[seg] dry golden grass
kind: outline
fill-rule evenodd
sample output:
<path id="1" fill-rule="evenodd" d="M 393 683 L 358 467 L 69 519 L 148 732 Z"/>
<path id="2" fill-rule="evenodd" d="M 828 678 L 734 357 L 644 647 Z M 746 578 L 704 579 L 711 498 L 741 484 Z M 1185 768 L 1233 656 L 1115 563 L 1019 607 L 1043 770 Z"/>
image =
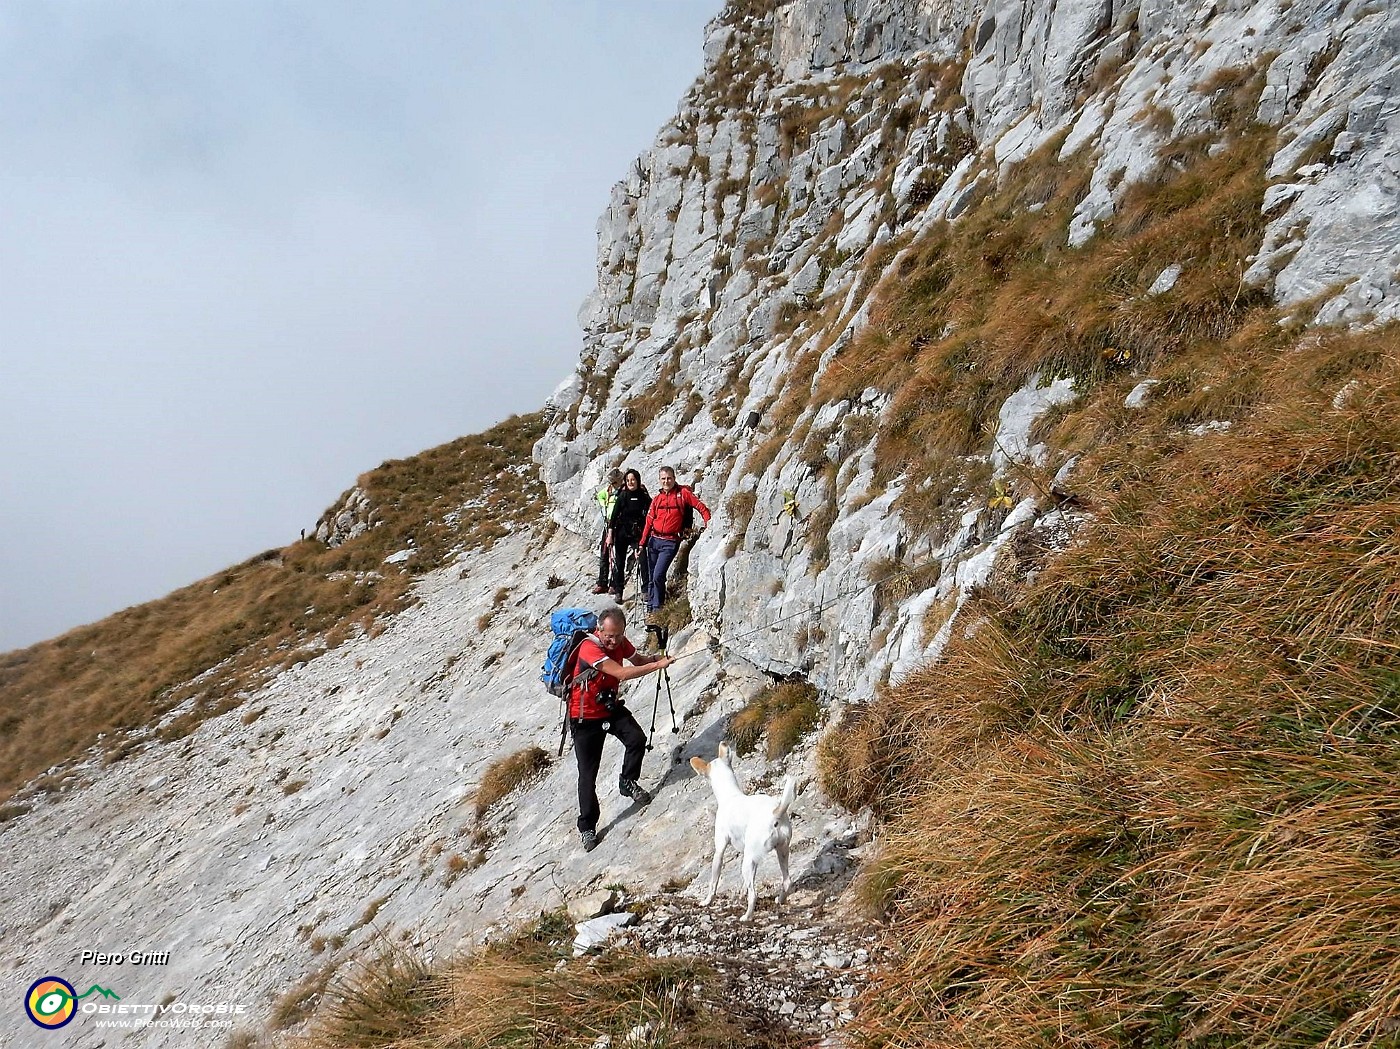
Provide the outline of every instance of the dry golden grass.
<path id="1" fill-rule="evenodd" d="M 1088 168 L 1081 160 L 1057 161 L 1058 140 L 1013 169 L 954 224 L 942 224 L 923 236 L 878 287 L 870 324 L 820 377 L 818 400 L 850 396 L 871 385 L 894 395 L 877 448 L 882 482 L 903 473 L 930 481 L 908 485 L 898 504 L 922 534 L 941 539 L 951 496 L 960 498 L 980 480 L 960 473 L 980 470 L 995 430 L 997 411 L 1007 395 L 1035 377 L 1072 376 L 1082 393 L 1145 371 L 1182 367 L 1203 356 L 1219 361 L 1221 345 L 1275 319 L 1263 292 L 1243 286 L 1242 275 L 1262 238 L 1264 223 L 1260 210 L 1272 132 L 1241 123 L 1237 120 L 1215 157 L 1176 142 L 1167 150 L 1159 176 L 1126 190 L 1116 215 L 1086 247 L 1071 250 L 1065 241 L 1069 218 L 1087 186 Z M 1183 273 L 1172 292 L 1151 297 L 1145 292 L 1162 270 L 1175 262 Z M 1239 409 L 1251 400 L 1250 390 L 1232 386 Z"/>
<path id="2" fill-rule="evenodd" d="M 761 406 L 764 429 L 768 432 L 768 436 L 752 448 L 742 462 L 743 473 L 762 476 L 777 459 L 783 448 L 789 444 L 799 448 L 806 438 L 810 420 L 799 426 L 799 420 L 811 401 L 811 384 L 819 364 L 820 354 L 819 349 L 808 349 L 797 357 L 786 374 L 781 392 Z"/>
<path id="3" fill-rule="evenodd" d="M 757 489 L 750 489 L 735 493 L 729 500 L 726 508 L 730 523 L 730 531 L 742 536 L 752 519 L 757 501 Z"/>
<path id="4" fill-rule="evenodd" d="M 127 731 L 147 726 L 187 700 L 190 706 L 164 731 L 167 738 L 185 734 L 202 720 L 238 705 L 244 693 L 277 669 L 310 659 L 409 604 L 412 576 L 439 566 L 458 550 L 485 549 L 510 530 L 539 516 L 542 489 L 523 471 L 543 426 L 538 415 L 515 417 L 482 434 L 461 439 L 407 459 L 388 462 L 358 479 L 384 523 L 334 550 L 309 539 L 269 551 L 174 593 L 25 649 L 0 655 L 0 802 L 46 768 L 74 759 L 104 735 L 105 760 L 120 760 L 134 745 Z M 414 552 L 404 565 L 384 565 L 384 557 L 411 544 Z"/>
<path id="5" fill-rule="evenodd" d="M 618 434 L 618 443 L 625 448 L 637 448 L 642 445 L 645 431 L 655 419 L 678 399 L 680 392 L 676 380 L 679 373 L 681 356 L 686 346 L 684 337 L 675 343 L 659 370 L 653 383 L 646 392 L 632 396 L 624 405 L 625 421 Z"/>
<path id="6" fill-rule="evenodd" d="M 646 1044 L 699 1049 L 787 1047 L 800 1044 L 797 1038 L 733 1012 L 717 976 L 697 959 L 656 959 L 617 949 L 591 959 L 571 959 L 569 946 L 573 933 L 566 914 L 547 914 L 524 932 L 470 955 L 431 967 L 400 951 L 386 951 L 332 989 L 309 1034 L 290 1043 L 293 1049 L 486 1049 L 517 1046 L 592 1047 L 604 1036 L 621 1046 L 632 1028 L 650 1023 L 653 1032 Z"/>
<path id="7" fill-rule="evenodd" d="M 836 483 L 837 467 L 834 463 L 826 462 L 820 468 L 819 477 L 821 485 L 811 503 L 801 528 L 811 545 L 811 563 L 813 571 L 819 571 L 827 566 L 830 560 L 830 531 L 842 508 Z"/>
<path id="8" fill-rule="evenodd" d="M 693 621 L 693 613 L 688 596 L 684 592 L 685 580 L 676 578 L 673 573 L 671 583 L 668 583 L 669 598 L 657 611 L 647 614 L 646 621 L 648 625 L 655 625 L 665 629 L 668 637 L 678 633 Z"/>
<path id="9" fill-rule="evenodd" d="M 872 1044 L 900 1046 L 1393 1046 L 1400 999 L 1400 654 L 1400 330 L 1354 336 L 1323 334 L 1280 352 L 1267 342 L 1230 366 L 1249 371 L 1251 391 L 1231 433 L 1186 439 L 1178 428 L 1181 392 L 1138 414 L 1131 441 L 1108 441 L 1080 467 L 1097 515 L 1070 550 L 1044 565 L 1023 592 L 980 595 L 975 634 L 955 637 L 944 662 L 910 678 L 822 741 L 823 782 L 848 806 L 873 803 L 889 818 L 886 848 L 864 882 L 869 902 L 889 912 L 902 957 L 868 996 L 862 1031 Z M 1121 390 L 1085 410 L 1113 417 Z M 1332 398 L 1347 380 L 1358 383 L 1339 409 Z"/>
<path id="10" fill-rule="evenodd" d="M 727 734 L 739 755 L 750 754 L 766 737 L 766 755 L 771 760 L 786 756 L 803 737 L 818 726 L 821 714 L 817 690 L 810 683 L 786 682 L 763 689 L 731 719 Z"/>
<path id="11" fill-rule="evenodd" d="M 268 1022 L 271 1029 L 282 1030 L 298 1025 L 307 1019 L 318 1006 L 338 968 L 338 962 L 330 961 L 319 967 L 279 997 L 274 1003 Z"/>
<path id="12" fill-rule="evenodd" d="M 475 812 L 478 820 L 498 801 L 502 799 L 523 782 L 549 767 L 549 754 L 539 746 L 529 746 L 490 763 L 475 794 Z"/>

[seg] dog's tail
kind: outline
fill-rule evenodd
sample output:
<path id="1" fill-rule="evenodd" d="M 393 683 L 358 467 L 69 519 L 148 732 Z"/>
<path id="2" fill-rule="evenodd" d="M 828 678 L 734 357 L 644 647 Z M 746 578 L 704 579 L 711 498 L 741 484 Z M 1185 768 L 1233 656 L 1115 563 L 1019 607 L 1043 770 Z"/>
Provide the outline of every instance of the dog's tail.
<path id="1" fill-rule="evenodd" d="M 795 800 L 796 790 L 796 784 L 792 777 L 785 777 L 782 797 L 774 812 L 774 820 L 779 819 L 786 816 Z"/>

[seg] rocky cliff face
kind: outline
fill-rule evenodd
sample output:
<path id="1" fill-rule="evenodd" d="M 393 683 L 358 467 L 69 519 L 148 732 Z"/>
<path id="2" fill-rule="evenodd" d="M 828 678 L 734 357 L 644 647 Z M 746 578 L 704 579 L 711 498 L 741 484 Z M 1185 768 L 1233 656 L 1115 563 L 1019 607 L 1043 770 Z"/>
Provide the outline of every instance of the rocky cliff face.
<path id="1" fill-rule="evenodd" d="M 908 473 L 877 484 L 874 433 L 891 422 L 890 398 L 875 387 L 836 401 L 821 397 L 823 375 L 843 367 L 843 352 L 869 323 L 874 291 L 922 231 L 960 215 L 977 192 L 1032 155 L 1088 166 L 1088 183 L 1069 222 L 1068 243 L 1093 252 L 1095 234 L 1134 184 L 1161 177 L 1169 142 L 1220 136 L 1220 95 L 1250 78 L 1260 80 L 1247 119 L 1277 130 L 1266 197 L 1267 233 L 1239 284 L 1315 310 L 1319 322 L 1380 322 L 1400 312 L 1397 200 L 1397 22 L 1391 5 L 1330 3 L 1019 3 L 799 0 L 733 5 L 706 30 L 706 70 L 657 141 L 617 186 L 599 224 L 599 282 L 581 313 L 586 342 L 577 375 L 556 394 L 557 419 L 535 454 L 565 523 L 585 522 L 587 495 L 611 467 L 675 465 L 721 513 L 693 557 L 695 610 L 746 659 L 772 672 L 807 674 L 832 697 L 867 697 L 879 681 L 936 654 L 964 594 L 984 580 L 1010 529 L 985 499 L 969 498 L 945 540 L 924 543 L 897 509 Z M 1045 458 L 1029 436 L 1038 415 L 1076 396 L 1070 379 L 1045 374 L 1006 400 L 982 452 L 997 482 L 1013 463 Z M 868 584 L 874 575 L 914 562 L 942 564 L 891 609 Z M 1067 521 L 1043 495 L 1016 505 L 1011 519 L 1060 533 Z M 1163 268 L 1152 292 L 1168 295 L 1190 258 Z M 794 496 L 802 518 L 782 510 Z"/>
<path id="2" fill-rule="evenodd" d="M 50 972 L 114 987 L 127 1001 L 202 1000 L 246 1003 L 245 1027 L 291 1022 L 333 971 L 386 939 L 445 954 L 493 928 L 616 881 L 636 890 L 688 879 L 707 867 L 709 796 L 683 759 L 712 753 L 734 714 L 771 674 L 806 676 L 832 705 L 858 700 L 939 652 L 967 597 L 1014 542 L 1063 543 L 1079 510 L 1055 493 L 1072 481 L 1074 459 L 1036 430 L 1036 420 L 1079 397 L 1076 376 L 1046 370 L 995 397 L 989 429 L 962 458 L 978 484 L 950 487 L 934 531 L 913 520 L 906 495 L 928 481 L 912 463 L 880 461 L 877 437 L 908 409 L 887 382 L 831 395 L 857 341 L 888 322 L 878 307 L 923 233 L 960 220 L 1022 161 L 1080 170 L 1085 181 L 1062 239 L 1090 254 L 1128 193 L 1175 162 L 1165 144 L 1190 140 L 1207 157 L 1232 99 L 1250 104 L 1231 119 L 1274 129 L 1261 249 L 1234 279 L 1241 295 L 1266 292 L 1322 321 L 1377 322 L 1397 316 L 1397 24 L 1391 5 L 1374 3 L 940 2 L 933 0 L 737 0 L 705 31 L 705 71 L 656 142 L 617 185 L 599 224 L 598 287 L 581 311 L 585 343 L 578 370 L 552 397 L 553 423 L 534 453 L 564 530 L 512 534 L 493 549 L 421 578 L 418 605 L 309 664 L 292 666 L 242 705 L 170 743 L 153 729 L 125 761 L 69 769 L 62 789 L 0 826 L 7 889 L 0 904 L 0 937 L 14 985 Z M 608 469 L 627 463 L 651 477 L 673 464 L 717 513 L 690 560 L 695 627 L 679 636 L 673 736 L 665 698 L 643 778 L 658 800 L 640 813 L 604 793 L 605 844 L 585 856 L 573 827 L 573 767 L 567 756 L 478 819 L 470 804 L 488 764 L 507 752 L 557 743 L 557 704 L 535 683 L 547 613 L 585 600 L 594 531 L 590 495 Z M 806 891 L 847 865 L 864 832 L 811 786 L 812 740 L 782 760 L 741 762 L 744 779 L 798 774 L 797 874 Z M 181 1030 L 100 1033 L 83 1017 L 48 1041 L 68 1046 L 190 1044 Z M 169 967 L 97 967 L 77 960 L 84 949 L 170 951 Z M 324 539 L 337 542 L 374 523 L 353 498 L 326 518 Z M 1164 303 L 1200 263 L 1186 253 L 1150 280 Z M 0 1044 L 28 1044 L 16 994 Z M 1145 378 L 1126 400 L 1127 412 L 1151 396 Z M 648 724 L 649 686 L 632 700 Z"/>

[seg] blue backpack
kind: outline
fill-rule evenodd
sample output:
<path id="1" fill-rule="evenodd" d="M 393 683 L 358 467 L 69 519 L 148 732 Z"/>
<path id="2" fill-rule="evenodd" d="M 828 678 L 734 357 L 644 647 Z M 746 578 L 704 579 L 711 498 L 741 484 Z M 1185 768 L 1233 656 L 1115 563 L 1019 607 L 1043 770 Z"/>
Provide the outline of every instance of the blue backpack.
<path id="1" fill-rule="evenodd" d="M 580 644 L 597 627 L 597 616 L 593 611 L 581 608 L 567 608 L 555 611 L 551 617 L 550 624 L 554 636 L 542 669 L 541 680 L 552 695 L 567 700 L 574 677 L 575 657 Z"/>

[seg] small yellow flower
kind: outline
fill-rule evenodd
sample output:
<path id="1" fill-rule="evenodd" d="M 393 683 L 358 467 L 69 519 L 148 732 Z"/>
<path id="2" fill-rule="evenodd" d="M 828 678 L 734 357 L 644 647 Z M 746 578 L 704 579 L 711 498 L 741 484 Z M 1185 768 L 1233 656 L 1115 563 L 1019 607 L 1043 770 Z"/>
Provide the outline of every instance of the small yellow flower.
<path id="1" fill-rule="evenodd" d="M 991 496 L 988 501 L 988 507 L 992 509 L 1011 509 L 1014 505 L 1014 500 L 1007 488 L 1006 483 L 999 479 L 993 483 Z"/>

